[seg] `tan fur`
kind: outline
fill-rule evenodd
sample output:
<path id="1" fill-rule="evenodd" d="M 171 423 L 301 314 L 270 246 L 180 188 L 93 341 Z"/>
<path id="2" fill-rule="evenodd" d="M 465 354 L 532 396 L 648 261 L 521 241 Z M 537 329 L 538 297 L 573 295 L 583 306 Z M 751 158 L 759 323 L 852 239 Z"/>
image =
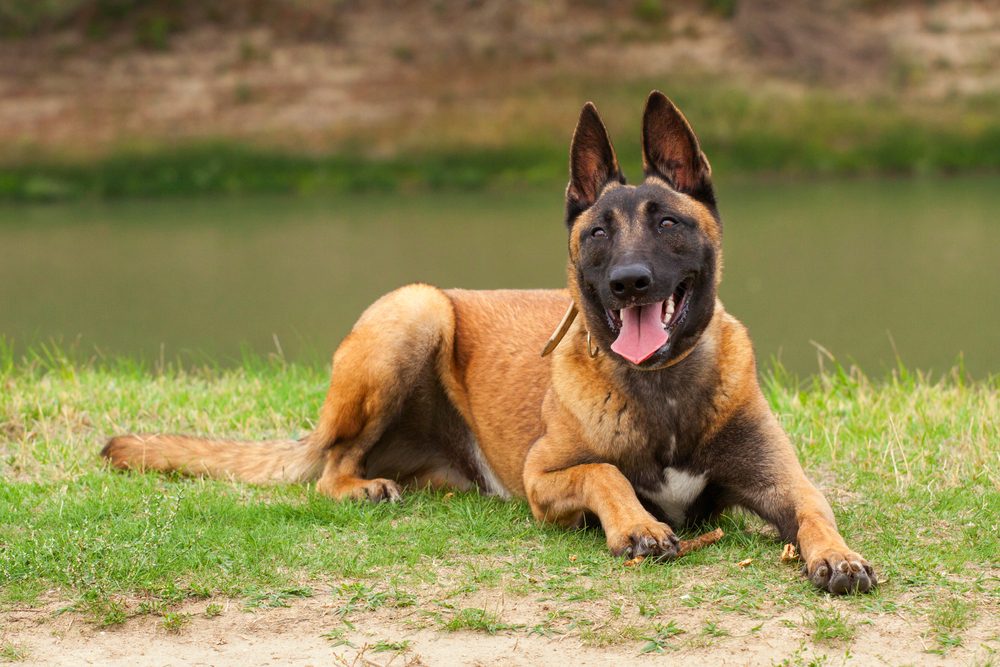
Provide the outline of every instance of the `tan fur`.
<path id="1" fill-rule="evenodd" d="M 332 497 L 362 497 L 366 488 L 385 486 L 383 481 L 360 480 L 364 457 L 381 434 L 391 405 L 422 381 L 440 382 L 449 399 L 469 424 L 488 461 L 510 493 L 523 496 L 522 467 L 526 451 L 543 430 L 538 409 L 547 388 L 549 363 L 537 354 L 570 299 L 562 290 L 478 292 L 459 290 L 444 291 L 425 285 L 410 285 L 384 296 L 365 312 L 334 354 L 330 387 L 314 432 L 301 442 L 248 443 L 181 436 L 121 436 L 111 439 L 103 454 L 118 468 L 173 471 L 256 482 L 318 480 L 318 490 Z M 422 471 L 421 478 L 442 481 L 453 477 L 445 471 Z"/>
<path id="2" fill-rule="evenodd" d="M 290 441 L 245 442 L 207 439 L 180 435 L 145 434 L 120 436 L 110 439 L 103 453 L 115 467 L 140 471 L 155 470 L 242 480 L 257 483 L 272 481 L 298 482 L 316 479 L 320 475 L 323 452 L 323 447 L 304 442 Z"/>

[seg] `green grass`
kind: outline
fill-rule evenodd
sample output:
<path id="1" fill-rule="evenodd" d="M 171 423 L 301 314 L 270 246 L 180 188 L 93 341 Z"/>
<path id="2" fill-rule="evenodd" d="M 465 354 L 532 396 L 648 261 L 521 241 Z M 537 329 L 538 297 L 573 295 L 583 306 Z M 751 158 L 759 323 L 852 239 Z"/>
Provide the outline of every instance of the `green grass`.
<path id="1" fill-rule="evenodd" d="M 714 621 L 710 620 L 705 622 L 702 629 L 702 634 L 709 637 L 719 637 L 728 636 L 730 633 L 724 628 Z"/>
<path id="2" fill-rule="evenodd" d="M 811 630 L 813 641 L 820 643 L 829 643 L 833 644 L 851 641 L 855 635 L 855 628 L 836 610 L 815 612 L 807 622 L 807 626 Z"/>
<path id="3" fill-rule="evenodd" d="M 47 160 L 0 166 L 0 201 L 53 201 L 86 198 L 109 199 L 140 197 L 258 194 L 306 194 L 326 192 L 383 191 L 418 188 L 475 189 L 508 182 L 525 183 L 549 182 L 566 171 L 564 155 L 543 148 L 515 146 L 503 149 L 435 152 L 381 160 L 350 152 L 320 156 L 312 156 L 261 149 L 221 142 L 139 152 L 127 150 L 92 162 Z"/>
<path id="4" fill-rule="evenodd" d="M 781 545 L 757 518 L 730 512 L 719 521 L 727 535 L 720 543 L 669 565 L 646 562 L 628 569 L 606 552 L 600 532 L 564 530 L 534 522 L 525 504 L 461 493 L 412 492 L 398 504 L 333 503 L 307 486 L 258 486 L 149 474 L 121 474 L 107 470 L 96 455 L 107 435 L 132 429 L 198 432 L 246 438 L 298 436 L 308 429 L 323 400 L 325 369 L 249 360 L 239 369 L 148 370 L 129 360 L 75 364 L 53 349 L 16 361 L 8 349 L 0 349 L 0 582 L 0 608 L 46 606 L 58 598 L 62 609 L 98 626 L 115 626 L 144 614 L 158 615 L 164 629 L 182 632 L 191 619 L 180 603 L 205 598 L 234 598 L 242 609 L 294 605 L 299 597 L 332 596 L 339 624 L 352 624 L 370 613 L 400 608 L 430 629 L 574 636 L 592 645 L 624 644 L 638 650 L 671 651 L 713 642 L 736 642 L 778 622 L 801 630 L 804 641 L 842 651 L 865 636 L 864 624 L 899 616 L 923 633 L 929 651 L 957 651 L 977 622 L 1000 614 L 998 450 L 1000 439 L 1000 379 L 970 382 L 957 373 L 937 381 L 902 369 L 878 382 L 841 368 L 798 383 L 776 372 L 765 379 L 765 393 L 795 443 L 806 468 L 828 493 L 844 536 L 876 566 L 883 583 L 873 595 L 839 600 L 816 592 L 793 565 L 779 563 Z M 507 617 L 493 602 L 500 595 L 545 607 L 529 624 Z M 221 614 L 222 606 L 212 601 L 204 616 Z M 344 632 L 334 628 L 330 639 L 342 641 Z M 983 644 L 997 648 L 996 632 Z M 750 568 L 735 564 L 752 557 Z"/>
<path id="5" fill-rule="evenodd" d="M 409 649 L 412 642 L 409 640 L 398 641 L 386 640 L 377 640 L 372 646 L 372 650 L 377 653 L 380 652 L 386 652 L 401 653 L 405 652 Z"/>
<path id="6" fill-rule="evenodd" d="M 944 653 L 951 647 L 963 645 L 962 633 L 975 618 L 976 614 L 976 607 L 971 601 L 956 597 L 947 597 L 937 602 L 930 614 L 931 633 L 938 646 L 933 652 Z"/>
<path id="7" fill-rule="evenodd" d="M 671 619 L 668 623 L 664 624 L 657 623 L 653 627 L 653 632 L 646 636 L 642 637 L 646 642 L 640 650 L 641 653 L 663 653 L 667 648 L 671 646 L 672 639 L 678 635 L 682 634 L 686 631 L 681 628 Z"/>
<path id="8" fill-rule="evenodd" d="M 273 591 L 255 592 L 250 594 L 245 605 L 247 609 L 266 608 L 287 607 L 291 606 L 289 601 L 296 598 L 313 597 L 313 592 L 310 588 L 302 586 L 293 586 Z"/>
<path id="9" fill-rule="evenodd" d="M 190 614 L 175 612 L 164 612 L 161 622 L 161 626 L 168 632 L 176 633 L 181 631 L 191 620 Z"/>
<path id="10" fill-rule="evenodd" d="M 7 663 L 11 663 L 22 662 L 26 660 L 30 657 L 29 651 L 21 645 L 9 642 L 2 642 L 0 645 L 0 662 Z"/>
<path id="11" fill-rule="evenodd" d="M 498 615 L 481 608 L 464 608 L 454 612 L 441 626 L 444 630 L 452 632 L 463 630 L 468 630 L 482 632 L 492 635 L 500 631 L 517 629 L 521 627 L 503 622 Z"/>

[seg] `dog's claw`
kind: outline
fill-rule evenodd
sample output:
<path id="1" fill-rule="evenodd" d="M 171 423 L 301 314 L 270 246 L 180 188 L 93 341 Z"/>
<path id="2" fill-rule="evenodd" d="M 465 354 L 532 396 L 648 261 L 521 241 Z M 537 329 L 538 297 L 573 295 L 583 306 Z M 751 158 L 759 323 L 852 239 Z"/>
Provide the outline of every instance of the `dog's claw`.
<path id="1" fill-rule="evenodd" d="M 393 503 L 400 501 L 401 497 L 401 490 L 397 483 L 391 480 L 385 479 L 375 479 L 369 480 L 365 488 L 365 493 L 368 499 L 374 502 L 381 502 L 385 501 Z"/>
<path id="2" fill-rule="evenodd" d="M 627 559 L 638 557 L 648 557 L 662 559 L 668 559 L 676 557 L 678 552 L 679 541 L 668 525 L 658 522 L 635 526 L 626 532 L 620 539 L 616 540 L 620 546 L 609 543 L 614 553 L 623 556 Z"/>
<path id="3" fill-rule="evenodd" d="M 821 589 L 836 595 L 841 595 L 851 593 L 866 593 L 876 588 L 877 580 L 873 568 L 862 558 L 856 554 L 831 552 L 815 559 L 804 570 L 805 574 L 814 585 Z"/>

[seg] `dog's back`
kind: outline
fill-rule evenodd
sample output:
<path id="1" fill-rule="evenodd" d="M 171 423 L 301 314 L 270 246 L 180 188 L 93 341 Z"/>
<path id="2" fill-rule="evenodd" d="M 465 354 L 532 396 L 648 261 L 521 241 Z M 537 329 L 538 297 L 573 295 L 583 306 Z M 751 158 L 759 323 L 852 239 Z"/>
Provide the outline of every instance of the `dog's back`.
<path id="1" fill-rule="evenodd" d="M 256 483 L 314 481 L 322 475 L 328 452 L 337 442 L 354 439 L 364 428 L 356 424 L 377 414 L 381 432 L 364 461 L 369 473 L 410 483 L 465 488 L 474 485 L 489 493 L 523 495 L 522 470 L 525 451 L 541 432 L 540 407 L 549 383 L 549 362 L 539 354 L 554 324 L 570 302 L 565 290 L 441 290 L 425 285 L 410 285 L 382 297 L 364 313 L 334 357 L 330 395 L 316 430 L 299 440 L 242 441 L 175 434 L 120 435 L 109 440 L 102 453 L 115 468 L 175 472 Z M 483 454 L 481 441 L 498 444 Z"/>

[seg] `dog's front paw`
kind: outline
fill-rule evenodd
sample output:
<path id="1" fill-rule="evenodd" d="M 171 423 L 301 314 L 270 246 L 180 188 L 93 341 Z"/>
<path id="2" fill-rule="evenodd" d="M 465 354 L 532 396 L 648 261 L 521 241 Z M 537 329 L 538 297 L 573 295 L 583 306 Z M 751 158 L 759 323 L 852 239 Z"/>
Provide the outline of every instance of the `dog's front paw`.
<path id="1" fill-rule="evenodd" d="M 829 550 L 812 557 L 804 568 L 805 575 L 817 587 L 836 595 L 851 593 L 866 593 L 875 588 L 877 581 L 875 573 L 870 564 L 858 554 L 851 551 Z"/>
<path id="2" fill-rule="evenodd" d="M 324 477 L 317 482 L 317 491 L 322 494 L 338 500 L 368 500 L 374 502 L 398 502 L 401 498 L 401 489 L 397 482 L 389 479 L 378 478 L 372 479 L 350 478 L 333 478 L 329 479 Z"/>
<path id="3" fill-rule="evenodd" d="M 677 558 L 679 541 L 669 526 L 663 522 L 650 521 L 643 523 L 636 524 L 622 531 L 608 534 L 608 546 L 613 553 L 618 556 L 623 556 L 630 559 L 638 556 L 660 558 Z"/>

